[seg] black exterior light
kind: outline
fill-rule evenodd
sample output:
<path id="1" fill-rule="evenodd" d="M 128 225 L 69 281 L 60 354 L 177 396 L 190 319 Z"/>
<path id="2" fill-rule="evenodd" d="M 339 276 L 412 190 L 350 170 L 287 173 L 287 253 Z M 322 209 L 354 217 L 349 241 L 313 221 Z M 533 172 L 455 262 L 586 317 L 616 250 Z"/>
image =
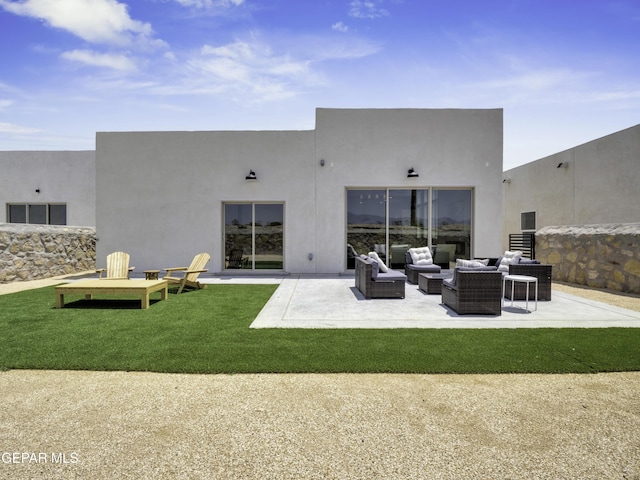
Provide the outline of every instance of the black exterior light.
<path id="1" fill-rule="evenodd" d="M 258 178 L 253 170 L 250 170 L 249 174 L 244 178 L 247 180 L 255 180 Z"/>
<path id="2" fill-rule="evenodd" d="M 419 177 L 419 174 L 417 173 L 413 167 L 411 167 L 408 171 L 407 178 L 415 178 Z"/>

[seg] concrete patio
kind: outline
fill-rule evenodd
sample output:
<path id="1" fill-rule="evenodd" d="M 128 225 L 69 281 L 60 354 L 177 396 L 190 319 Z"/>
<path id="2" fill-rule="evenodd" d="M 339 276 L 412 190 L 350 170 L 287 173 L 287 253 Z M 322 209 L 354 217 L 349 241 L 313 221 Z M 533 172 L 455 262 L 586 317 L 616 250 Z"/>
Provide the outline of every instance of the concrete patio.
<path id="1" fill-rule="evenodd" d="M 428 295 L 418 289 L 417 285 L 406 284 L 406 297 L 402 299 L 365 299 L 354 285 L 354 277 L 346 275 L 323 276 L 317 275 L 292 275 L 281 277 L 261 277 L 224 276 L 204 278 L 203 282 L 214 284 L 221 283 L 278 283 L 279 287 L 252 324 L 251 328 L 567 328 L 571 327 L 588 328 L 625 327 L 640 328 L 640 312 L 621 308 L 556 290 L 552 290 L 552 301 L 538 301 L 536 312 L 534 301 L 529 302 L 530 312 L 524 310 L 525 301 L 515 301 L 513 308 L 507 299 L 501 316 L 460 315 L 442 304 L 440 295 Z"/>

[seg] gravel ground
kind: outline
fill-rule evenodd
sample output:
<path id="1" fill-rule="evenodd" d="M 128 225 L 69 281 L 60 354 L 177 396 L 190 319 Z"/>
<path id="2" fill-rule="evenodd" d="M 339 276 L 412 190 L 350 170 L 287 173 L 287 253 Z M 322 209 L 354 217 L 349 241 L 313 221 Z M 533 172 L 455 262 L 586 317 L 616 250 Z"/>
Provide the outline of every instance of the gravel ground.
<path id="1" fill-rule="evenodd" d="M 17 370 L 0 373 L 0 479 L 406 479 L 640 479 L 640 372 L 580 375 L 195 375 L 118 372 L 44 371 Z M 557 289 L 640 311 L 640 298 L 560 285 Z"/>
<path id="2" fill-rule="evenodd" d="M 0 413 L 0 478 L 129 479 L 426 479 L 507 478 L 640 479 L 640 372 L 586 375 L 196 375 L 111 372 L 11 371 L 0 373 L 1 408 Z"/>

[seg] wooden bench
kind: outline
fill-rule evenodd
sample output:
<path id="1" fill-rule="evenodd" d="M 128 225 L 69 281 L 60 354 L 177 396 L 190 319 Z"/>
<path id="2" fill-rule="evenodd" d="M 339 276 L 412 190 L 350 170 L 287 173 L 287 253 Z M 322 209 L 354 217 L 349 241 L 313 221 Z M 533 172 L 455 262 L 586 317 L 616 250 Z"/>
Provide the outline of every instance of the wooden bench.
<path id="1" fill-rule="evenodd" d="M 96 294 L 113 295 L 135 295 L 141 297 L 141 309 L 148 309 L 150 304 L 150 294 L 157 291 L 161 291 L 161 300 L 166 300 L 168 295 L 168 282 L 164 280 L 117 280 L 100 279 L 96 280 L 84 280 L 55 287 L 56 308 L 63 308 L 64 304 L 64 295 L 79 294 L 84 294 L 86 299 L 92 299 L 92 295 Z"/>

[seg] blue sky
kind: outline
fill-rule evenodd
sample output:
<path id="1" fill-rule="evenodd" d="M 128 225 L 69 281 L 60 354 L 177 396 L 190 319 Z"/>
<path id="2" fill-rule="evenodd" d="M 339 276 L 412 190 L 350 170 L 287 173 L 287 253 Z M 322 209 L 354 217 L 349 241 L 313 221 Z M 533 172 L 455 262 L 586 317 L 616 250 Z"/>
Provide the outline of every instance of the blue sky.
<path id="1" fill-rule="evenodd" d="M 313 130 L 316 108 L 504 108 L 504 169 L 508 169 L 640 123 L 640 1 L 631 0 L 0 0 L 0 150 L 95 150 L 95 131 L 202 130 Z"/>

